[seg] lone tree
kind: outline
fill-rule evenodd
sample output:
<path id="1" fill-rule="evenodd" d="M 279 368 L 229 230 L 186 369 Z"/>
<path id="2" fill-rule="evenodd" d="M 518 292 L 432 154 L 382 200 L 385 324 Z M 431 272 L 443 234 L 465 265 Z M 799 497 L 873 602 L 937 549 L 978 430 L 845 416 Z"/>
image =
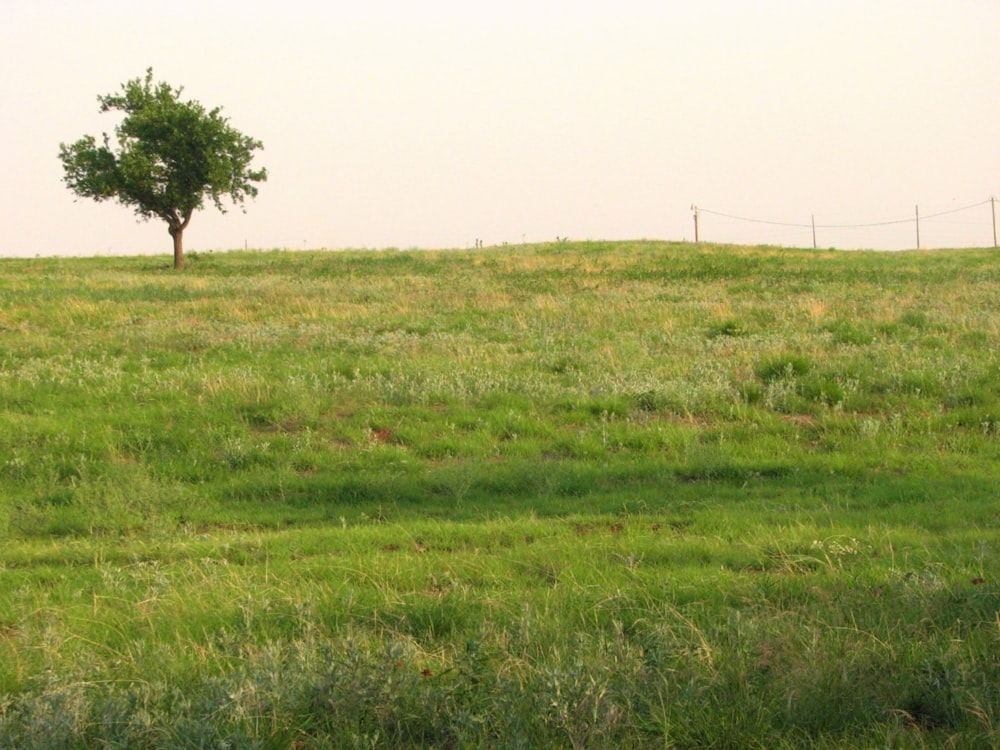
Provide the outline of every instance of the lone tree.
<path id="1" fill-rule="evenodd" d="M 117 148 L 113 148 L 108 134 L 104 132 L 101 146 L 93 136 L 86 136 L 72 144 L 60 143 L 60 157 L 65 171 L 64 182 L 77 195 L 100 201 L 112 199 L 132 208 L 142 220 L 157 218 L 164 220 L 173 239 L 174 267 L 180 269 L 184 264 L 182 235 L 195 211 L 201 208 L 209 197 L 221 213 L 227 212 L 221 198 L 228 196 L 234 205 L 242 207 L 245 198 L 258 195 L 255 183 L 267 180 L 266 169 L 250 169 L 255 150 L 264 148 L 260 142 L 244 135 L 230 126 L 218 108 L 208 111 L 197 101 L 180 101 L 181 88 L 175 89 L 164 83 L 153 83 L 153 71 L 149 68 L 144 79 L 138 78 L 123 84 L 121 93 L 98 97 L 101 112 L 122 111 L 125 117 L 115 130 Z"/>

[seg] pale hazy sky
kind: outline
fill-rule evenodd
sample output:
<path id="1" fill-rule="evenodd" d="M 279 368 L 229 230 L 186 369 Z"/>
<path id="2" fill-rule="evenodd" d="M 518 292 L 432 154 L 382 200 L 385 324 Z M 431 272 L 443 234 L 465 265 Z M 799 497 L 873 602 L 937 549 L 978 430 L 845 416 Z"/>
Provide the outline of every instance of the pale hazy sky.
<path id="1" fill-rule="evenodd" d="M 990 196 L 1000 197 L 1000 0 L 470 0 L 282 2 L 83 0 L 0 0 L 0 212 L 0 256 L 170 253 L 165 223 L 137 223 L 130 208 L 75 199 L 62 182 L 58 143 L 114 130 L 115 115 L 98 113 L 96 99 L 153 66 L 154 74 L 210 108 L 220 104 L 234 127 L 265 143 L 257 160 L 271 175 L 245 213 L 218 214 L 212 206 L 195 215 L 185 235 L 185 249 L 397 247 L 447 248 L 555 239 L 694 239 L 691 205 L 741 217 L 808 225 L 815 214 L 819 246 L 901 248 L 917 244 L 913 222 L 860 229 L 827 229 L 823 225 L 908 220 L 920 206 L 922 247 L 993 245 Z M 740 221 L 702 212 L 702 240 L 812 246 L 811 229 Z"/>

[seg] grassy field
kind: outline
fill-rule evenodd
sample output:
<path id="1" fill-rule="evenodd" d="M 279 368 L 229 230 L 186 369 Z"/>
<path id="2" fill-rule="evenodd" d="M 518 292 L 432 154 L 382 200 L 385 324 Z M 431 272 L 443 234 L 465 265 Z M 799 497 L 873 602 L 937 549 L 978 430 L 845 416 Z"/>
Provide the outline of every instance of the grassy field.
<path id="1" fill-rule="evenodd" d="M 855 253 L 637 242 L 544 245 L 460 252 L 242 252 L 189 255 L 188 271 L 171 272 L 163 258 L 0 260 L 0 747 L 33 748 L 469 748 L 984 748 L 1000 746 L 1000 260 L 995 251 Z"/>

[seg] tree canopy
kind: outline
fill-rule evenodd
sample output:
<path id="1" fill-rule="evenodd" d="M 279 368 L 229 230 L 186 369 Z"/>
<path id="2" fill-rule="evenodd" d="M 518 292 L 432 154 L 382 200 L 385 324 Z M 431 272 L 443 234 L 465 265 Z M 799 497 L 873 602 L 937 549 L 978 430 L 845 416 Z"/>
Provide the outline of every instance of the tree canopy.
<path id="1" fill-rule="evenodd" d="M 263 148 L 262 143 L 233 129 L 218 107 L 208 111 L 197 101 L 181 101 L 182 88 L 154 82 L 151 67 L 144 78 L 133 79 L 122 85 L 120 93 L 99 96 L 100 112 L 120 111 L 125 116 L 115 130 L 115 144 L 106 132 L 99 144 L 95 136 L 86 136 L 71 144 L 59 144 L 65 184 L 77 195 L 100 201 L 111 199 L 132 208 L 142 220 L 157 218 L 166 222 L 173 241 L 174 268 L 183 268 L 184 261 L 182 236 L 193 215 L 209 198 L 219 211 L 226 213 L 225 197 L 241 208 L 247 198 L 257 196 L 256 183 L 267 180 L 266 168 L 251 169 L 254 152 Z"/>

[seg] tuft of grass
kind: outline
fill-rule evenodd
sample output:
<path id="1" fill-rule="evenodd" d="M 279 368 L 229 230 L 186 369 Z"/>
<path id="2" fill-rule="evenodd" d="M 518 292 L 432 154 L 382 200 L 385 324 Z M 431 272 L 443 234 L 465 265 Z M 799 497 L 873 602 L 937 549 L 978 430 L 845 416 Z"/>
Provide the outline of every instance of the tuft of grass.
<path id="1" fill-rule="evenodd" d="M 745 322 L 734 318 L 728 318 L 716 322 L 709 326 L 707 332 L 707 336 L 711 339 L 722 337 L 739 337 L 748 335 L 749 331 Z"/>
<path id="2" fill-rule="evenodd" d="M 762 359 L 755 368 L 755 373 L 764 383 L 769 383 L 783 379 L 792 379 L 806 375 L 813 369 L 813 362 L 806 356 L 788 353 L 768 356 Z"/>

